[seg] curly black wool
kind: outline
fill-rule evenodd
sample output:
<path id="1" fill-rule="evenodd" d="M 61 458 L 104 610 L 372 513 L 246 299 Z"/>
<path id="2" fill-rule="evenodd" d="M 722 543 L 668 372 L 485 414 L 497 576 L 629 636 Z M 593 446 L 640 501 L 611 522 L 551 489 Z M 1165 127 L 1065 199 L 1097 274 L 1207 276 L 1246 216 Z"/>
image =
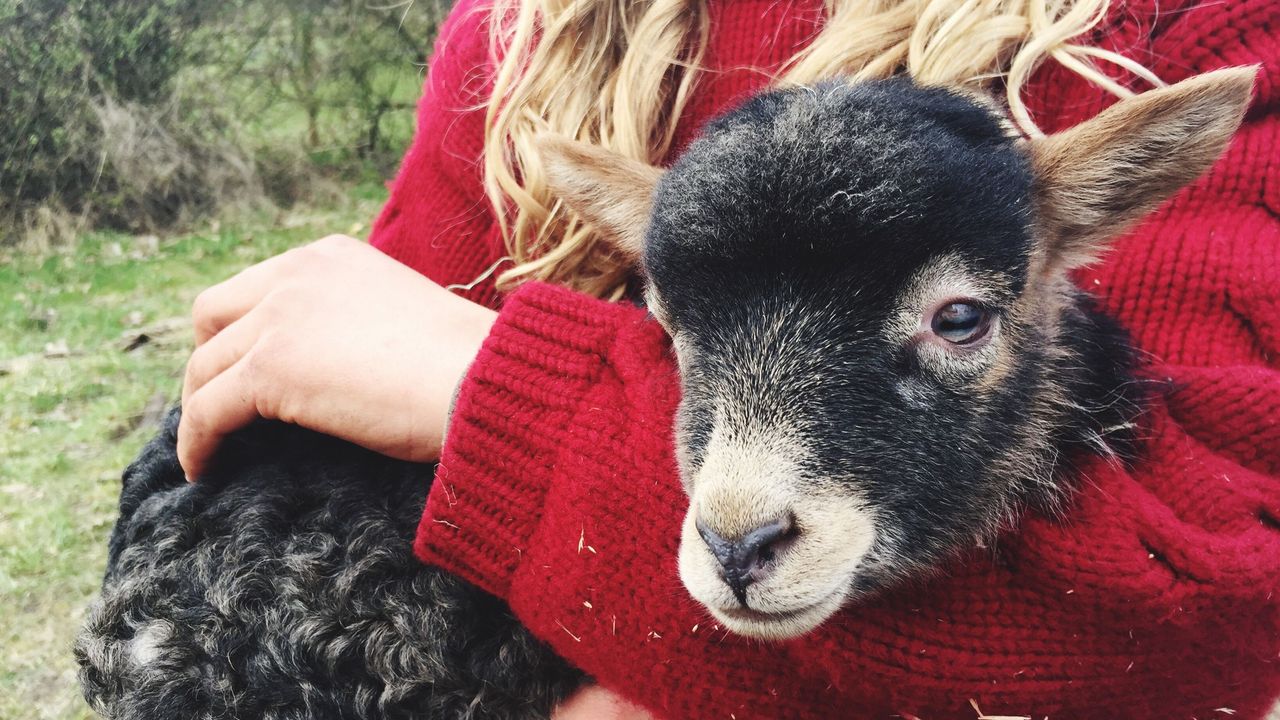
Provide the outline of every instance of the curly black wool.
<path id="1" fill-rule="evenodd" d="M 124 474 L 119 520 L 112 533 L 105 580 L 75 647 L 84 695 L 93 709 L 105 717 L 132 720 L 172 718 L 544 718 L 584 677 L 530 635 L 501 601 L 440 570 L 423 566 L 412 556 L 410 544 L 435 468 L 392 460 L 335 439 L 290 426 L 262 421 L 230 438 L 220 453 L 217 467 L 197 484 L 187 484 L 176 457 L 177 410 Z"/>

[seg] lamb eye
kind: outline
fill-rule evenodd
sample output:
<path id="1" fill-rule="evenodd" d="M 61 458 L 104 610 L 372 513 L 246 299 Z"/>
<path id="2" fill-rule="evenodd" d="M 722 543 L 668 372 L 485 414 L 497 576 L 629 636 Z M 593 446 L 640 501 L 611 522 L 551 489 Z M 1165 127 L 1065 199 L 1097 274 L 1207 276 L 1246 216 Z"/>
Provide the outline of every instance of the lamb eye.
<path id="1" fill-rule="evenodd" d="M 931 321 L 931 329 L 934 334 L 951 343 L 961 345 L 973 343 L 986 335 L 990 326 L 990 312 L 984 308 L 971 302 L 953 302 L 942 306 L 936 311 Z"/>

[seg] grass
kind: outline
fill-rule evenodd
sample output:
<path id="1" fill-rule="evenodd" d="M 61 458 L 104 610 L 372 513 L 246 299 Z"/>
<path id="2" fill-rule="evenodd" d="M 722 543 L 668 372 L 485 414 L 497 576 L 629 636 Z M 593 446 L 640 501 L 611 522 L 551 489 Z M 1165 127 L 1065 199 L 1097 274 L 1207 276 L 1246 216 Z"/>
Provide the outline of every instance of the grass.
<path id="1" fill-rule="evenodd" d="M 87 718 L 93 716 L 80 698 L 70 646 L 103 570 L 106 540 L 114 519 L 120 472 L 153 429 L 139 424 L 148 405 L 169 404 L 179 396 L 182 370 L 190 347 L 190 330 L 184 321 L 194 296 L 203 288 L 283 250 L 333 232 L 364 235 L 385 193 L 377 184 L 359 187 L 346 208 L 328 212 L 272 218 L 160 240 L 109 234 L 89 234 L 73 248 L 38 255 L 0 251 L 0 491 L 0 709 L 0 718 Z M 124 351 L 128 338 L 153 327 L 172 328 L 134 350 Z"/>

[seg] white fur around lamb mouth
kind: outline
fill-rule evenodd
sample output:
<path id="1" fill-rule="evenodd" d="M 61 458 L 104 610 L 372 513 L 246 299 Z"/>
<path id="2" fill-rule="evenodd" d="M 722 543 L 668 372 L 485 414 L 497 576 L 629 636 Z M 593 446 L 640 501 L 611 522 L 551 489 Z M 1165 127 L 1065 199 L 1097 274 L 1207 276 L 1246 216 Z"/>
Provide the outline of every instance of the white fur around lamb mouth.
<path id="1" fill-rule="evenodd" d="M 728 609 L 719 609 L 719 613 L 734 620 L 754 622 L 785 622 L 806 615 L 814 610 L 821 603 L 816 603 L 798 609 L 773 613 L 760 611 L 745 607 L 740 607 Z"/>
<path id="2" fill-rule="evenodd" d="M 736 634 L 766 640 L 784 640 L 799 636 L 812 630 L 818 626 L 837 610 L 839 605 L 838 596 L 834 595 L 819 602 L 798 609 L 771 613 L 741 607 L 729 609 L 717 609 L 712 612 L 727 628 Z"/>
<path id="3" fill-rule="evenodd" d="M 768 612 L 743 606 L 728 608 L 717 608 L 716 613 L 730 620 L 747 623 L 776 623 L 785 624 L 800 620 L 810 620 L 814 614 L 829 606 L 842 593 L 838 591 L 827 595 L 811 603 L 794 609 L 774 612 Z"/>

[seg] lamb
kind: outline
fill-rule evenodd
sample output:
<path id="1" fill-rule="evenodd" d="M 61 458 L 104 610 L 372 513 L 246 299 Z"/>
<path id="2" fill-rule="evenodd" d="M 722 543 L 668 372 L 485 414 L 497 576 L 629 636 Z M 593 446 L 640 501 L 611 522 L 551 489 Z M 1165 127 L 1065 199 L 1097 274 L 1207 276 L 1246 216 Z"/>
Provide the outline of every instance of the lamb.
<path id="1" fill-rule="evenodd" d="M 1053 514 L 1068 509 L 1074 462 L 1087 454 L 1129 457 L 1142 394 L 1124 335 L 1067 277 L 1104 250 L 1107 242 L 1212 165 L 1243 118 L 1255 71 L 1232 68 L 1122 101 L 1089 122 L 1045 138 L 1018 139 L 992 101 L 965 91 L 917 86 L 905 79 L 787 89 L 762 94 L 718 120 L 665 172 L 576 141 L 547 137 L 542 146 L 546 175 L 562 199 L 638 265 L 647 281 L 646 305 L 671 336 L 683 390 L 673 436 L 689 503 L 679 548 L 680 576 L 690 593 L 728 630 L 769 640 L 811 631 L 847 603 L 928 572 L 1012 522 L 1024 507 Z M 395 461 L 299 429 L 261 422 L 231 439 L 207 479 L 186 485 L 174 453 L 175 416 L 127 472 L 104 585 L 77 646 L 82 685 L 92 707 L 107 717 L 539 717 L 587 678 L 529 635 L 499 600 L 409 557 L 408 546 L 432 469 Z"/>

